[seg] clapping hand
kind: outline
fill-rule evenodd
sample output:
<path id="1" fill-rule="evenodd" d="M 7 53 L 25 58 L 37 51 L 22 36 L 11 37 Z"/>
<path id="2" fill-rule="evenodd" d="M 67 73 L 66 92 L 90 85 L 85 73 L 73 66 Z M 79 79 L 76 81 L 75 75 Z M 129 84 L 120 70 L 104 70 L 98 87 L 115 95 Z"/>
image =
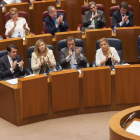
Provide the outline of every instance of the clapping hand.
<path id="1" fill-rule="evenodd" d="M 40 56 L 40 60 L 39 67 L 43 65 L 42 64 L 44 63 L 43 57 L 41 56 Z"/>
<path id="2" fill-rule="evenodd" d="M 63 15 L 60 15 L 59 18 L 60 23 L 64 24 L 63 23 Z"/>
<path id="3" fill-rule="evenodd" d="M 72 54 L 72 47 L 69 47 L 69 55 L 71 58 Z"/>
<path id="4" fill-rule="evenodd" d="M 15 69 L 17 62 L 17 60 L 13 62 L 12 69 L 13 71 Z"/>
<path id="5" fill-rule="evenodd" d="M 23 29 L 26 29 L 26 24 L 27 23 L 23 24 Z"/>
<path id="6" fill-rule="evenodd" d="M 79 48 L 77 49 L 76 50 L 76 54 L 79 55 L 80 55 L 80 53 L 81 49 Z"/>
<path id="7" fill-rule="evenodd" d="M 23 61 L 24 60 L 20 61 L 18 66 L 19 66 L 20 69 L 22 67 L 24 63 Z"/>
<path id="8" fill-rule="evenodd" d="M 113 62 L 115 62 L 115 59 L 113 55 L 111 58 L 112 63 Z"/>
<path id="9" fill-rule="evenodd" d="M 14 23 L 14 28 L 15 28 L 17 24 L 15 20 Z"/>
<path id="10" fill-rule="evenodd" d="M 126 16 L 125 14 L 124 18 L 125 16 L 125 20 L 127 23 L 129 16 Z"/>

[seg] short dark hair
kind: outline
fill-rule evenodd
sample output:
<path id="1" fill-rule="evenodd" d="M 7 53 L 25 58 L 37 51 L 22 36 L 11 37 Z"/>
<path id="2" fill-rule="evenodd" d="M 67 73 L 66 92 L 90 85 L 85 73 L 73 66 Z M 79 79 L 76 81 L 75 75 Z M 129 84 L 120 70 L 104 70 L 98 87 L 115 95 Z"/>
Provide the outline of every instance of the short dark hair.
<path id="1" fill-rule="evenodd" d="M 88 7 L 89 7 L 89 9 L 92 4 L 96 6 L 96 3 L 94 2 L 89 2 Z"/>
<path id="2" fill-rule="evenodd" d="M 7 46 L 7 51 L 10 52 L 11 52 L 11 48 L 17 49 L 18 51 L 18 47 L 16 45 L 12 44 L 11 44 Z"/>
<path id="3" fill-rule="evenodd" d="M 120 10 L 123 6 L 124 9 L 128 9 L 128 3 L 126 2 L 121 2 L 120 6 Z"/>
<path id="4" fill-rule="evenodd" d="M 68 38 L 67 36 L 66 43 L 69 41 L 74 40 L 74 44 L 75 42 L 75 38 L 73 36 L 69 36 Z"/>

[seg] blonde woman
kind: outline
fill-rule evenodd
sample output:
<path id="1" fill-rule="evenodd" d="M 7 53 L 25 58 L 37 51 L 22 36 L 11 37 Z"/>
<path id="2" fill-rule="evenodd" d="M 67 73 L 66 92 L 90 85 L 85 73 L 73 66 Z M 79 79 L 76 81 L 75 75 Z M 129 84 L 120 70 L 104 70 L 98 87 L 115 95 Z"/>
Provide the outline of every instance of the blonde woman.
<path id="1" fill-rule="evenodd" d="M 14 38 L 18 37 L 20 33 L 21 38 L 22 37 L 25 37 L 27 33 L 29 33 L 30 30 L 26 21 L 25 18 L 19 17 L 18 16 L 18 10 L 15 8 L 11 8 L 10 11 L 10 15 L 11 19 L 7 21 L 5 26 L 6 30 L 5 34 L 9 37 Z"/>
<path id="2" fill-rule="evenodd" d="M 31 67 L 33 71 L 33 74 L 41 74 L 45 72 L 47 73 L 47 72 L 51 70 L 52 71 L 56 71 L 55 67 L 56 65 L 56 61 L 53 54 L 52 50 L 49 50 L 49 49 L 46 45 L 45 41 L 41 39 L 37 41 L 35 45 L 34 52 L 32 54 L 31 63 Z"/>
<path id="3" fill-rule="evenodd" d="M 120 58 L 115 48 L 114 47 L 110 47 L 108 42 L 106 38 L 101 38 L 103 39 L 100 39 L 99 43 L 100 47 L 101 48 L 97 50 L 96 53 L 96 64 L 97 66 L 101 66 L 114 65 L 120 63 Z"/>

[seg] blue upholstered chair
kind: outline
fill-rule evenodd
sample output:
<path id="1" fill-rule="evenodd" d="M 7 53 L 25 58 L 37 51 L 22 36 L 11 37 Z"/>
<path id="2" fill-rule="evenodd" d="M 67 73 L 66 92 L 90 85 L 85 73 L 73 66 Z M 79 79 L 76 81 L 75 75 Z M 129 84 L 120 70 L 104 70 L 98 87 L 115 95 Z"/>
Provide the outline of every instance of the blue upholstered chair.
<path id="1" fill-rule="evenodd" d="M 60 57 L 60 50 L 63 48 L 67 47 L 66 39 L 62 39 L 64 40 L 60 40 L 58 43 L 58 57 Z M 83 53 L 84 51 L 84 44 L 82 39 L 75 38 L 77 39 L 75 39 L 76 43 L 75 41 L 75 46 L 82 47 L 83 49 Z M 89 67 L 89 63 L 87 63 L 87 67 Z"/>
<path id="2" fill-rule="evenodd" d="M 28 64 L 29 69 L 28 67 L 27 71 L 29 74 L 33 74 L 31 67 L 31 56 L 34 51 L 34 47 L 36 46 L 32 46 L 28 48 L 27 50 Z M 48 48 L 54 52 L 54 47 L 51 45 L 46 45 Z M 59 68 L 57 66 L 55 67 L 58 72 L 59 70 Z"/>
<path id="3" fill-rule="evenodd" d="M 0 51 L 0 58 L 5 55 L 8 54 L 7 51 L 8 50 L 2 50 L 4 51 Z"/>
<path id="4" fill-rule="evenodd" d="M 125 62 L 126 61 L 122 60 L 122 41 L 118 39 L 112 38 L 107 38 L 108 41 L 110 46 L 115 48 L 117 51 L 120 58 L 120 64 L 124 64 Z M 99 41 L 100 40 L 97 40 L 96 45 L 96 50 L 98 50 L 100 48 Z M 93 63 L 93 67 L 96 66 L 95 60 Z"/>

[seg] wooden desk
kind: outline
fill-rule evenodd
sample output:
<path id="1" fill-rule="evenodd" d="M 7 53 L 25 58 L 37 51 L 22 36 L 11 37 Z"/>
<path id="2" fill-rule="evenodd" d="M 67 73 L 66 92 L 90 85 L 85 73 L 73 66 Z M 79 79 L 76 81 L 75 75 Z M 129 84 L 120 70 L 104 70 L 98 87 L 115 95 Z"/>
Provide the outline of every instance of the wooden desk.
<path id="1" fill-rule="evenodd" d="M 123 49 L 122 59 L 129 63 L 130 62 L 136 62 L 140 61 L 138 59 L 138 52 L 137 41 L 138 37 L 140 34 L 140 27 L 119 27 L 121 28 L 116 28 L 116 38 L 120 39 L 122 42 L 122 51 Z"/>
<path id="2" fill-rule="evenodd" d="M 93 61 L 95 61 L 96 49 L 96 41 L 104 37 L 109 38 L 113 37 L 112 36 L 112 32 L 111 28 L 104 28 L 102 29 L 95 29 L 87 30 L 85 31 L 86 43 L 86 51 L 87 59 L 90 65 L 92 65 Z"/>
<path id="3" fill-rule="evenodd" d="M 50 73 L 50 77 L 47 82 L 46 75 L 37 75 L 33 77 L 19 79 L 18 85 L 11 85 L 2 80 L 0 83 L 0 117 L 16 125 L 23 125 L 39 121 L 55 118 L 73 115 L 105 111 L 120 110 L 137 105 L 140 105 L 139 96 L 138 94 L 139 90 L 138 88 L 134 88 L 134 84 L 133 83 L 131 87 L 129 84 L 130 82 L 128 78 L 125 82 L 126 87 L 122 85 L 124 94 L 128 97 L 121 96 L 119 92 L 122 86 L 118 84 L 123 82 L 126 78 L 125 72 L 128 74 L 124 68 L 117 66 L 116 72 L 111 72 L 109 67 L 105 67 L 87 68 L 83 68 L 81 74 L 79 75 L 77 70 L 67 70 L 59 72 Z M 129 76 L 131 81 L 135 80 L 138 82 L 135 82 L 136 86 L 135 87 L 139 87 L 139 79 L 140 79 L 139 75 L 133 74 L 131 73 L 138 73 L 140 66 L 135 65 L 130 68 L 125 66 L 131 74 L 137 76 L 137 78 L 133 76 Z M 131 103 L 126 101 L 126 99 L 130 100 L 127 93 L 128 92 L 127 87 L 132 92 L 129 92 L 129 96 L 133 98 L 133 94 L 137 97 L 136 101 L 130 99 Z M 121 104 L 117 104 L 118 97 L 120 97 Z M 118 68 L 124 76 L 119 73 Z M 120 78 L 118 78 L 118 74 L 120 74 Z"/>
<path id="4" fill-rule="evenodd" d="M 121 126 L 120 124 L 123 124 L 129 115 L 133 113 L 133 112 L 137 112 L 137 116 L 135 117 L 139 117 L 140 110 L 140 106 L 135 106 L 137 107 L 129 108 L 118 113 L 111 118 L 109 122 L 110 134 L 110 140 L 139 140 L 140 138 L 140 136 L 135 135 L 125 131 Z"/>

